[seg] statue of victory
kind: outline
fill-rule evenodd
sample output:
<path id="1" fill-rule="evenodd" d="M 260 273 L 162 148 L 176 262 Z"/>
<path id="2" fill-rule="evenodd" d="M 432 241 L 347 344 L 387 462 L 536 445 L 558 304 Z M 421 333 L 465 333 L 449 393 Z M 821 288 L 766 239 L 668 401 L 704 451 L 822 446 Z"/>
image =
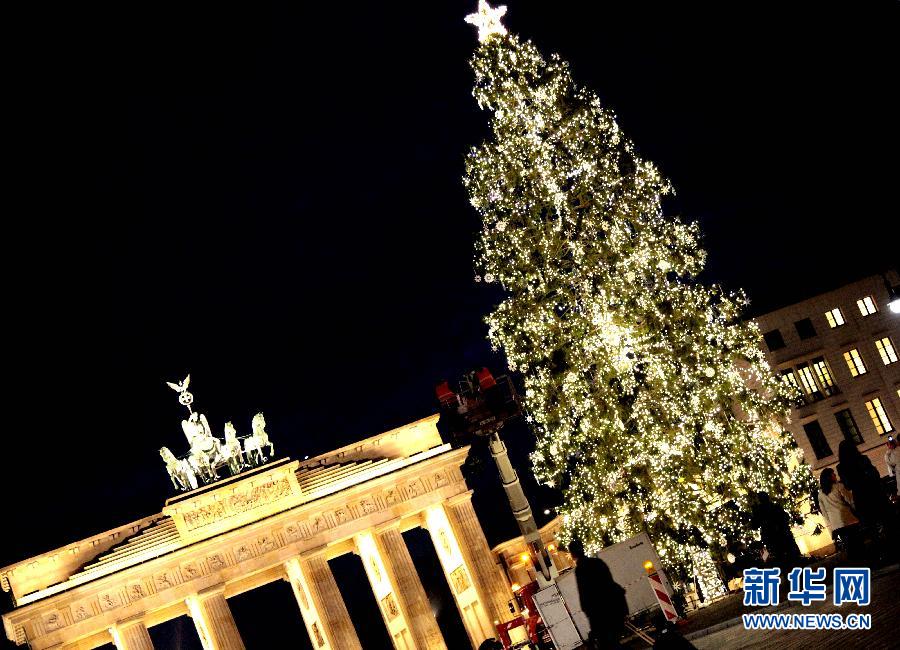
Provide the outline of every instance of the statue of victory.
<path id="1" fill-rule="evenodd" d="M 181 425 L 190 446 L 189 456 L 185 461 L 195 475 L 206 483 L 219 479 L 216 470 L 217 466 L 222 460 L 219 450 L 219 441 L 213 436 L 211 428 L 205 415 L 192 409 L 193 395 L 188 390 L 190 382 L 190 374 L 180 383 L 166 382 L 169 387 L 179 393 L 178 401 L 188 409 L 189 414 L 188 418 L 182 421 Z"/>

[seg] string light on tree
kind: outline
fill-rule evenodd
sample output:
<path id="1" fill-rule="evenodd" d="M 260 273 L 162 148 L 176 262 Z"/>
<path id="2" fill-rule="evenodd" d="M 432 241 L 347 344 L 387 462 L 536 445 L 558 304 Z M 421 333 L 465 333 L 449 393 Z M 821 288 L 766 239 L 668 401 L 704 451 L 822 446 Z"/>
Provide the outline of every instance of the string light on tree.
<path id="1" fill-rule="evenodd" d="M 784 425 L 793 393 L 773 376 L 759 345 L 760 334 L 754 323 L 742 319 L 745 297 L 696 280 L 705 263 L 697 226 L 665 215 L 661 202 L 673 189 L 652 163 L 641 158 L 595 94 L 573 82 L 567 65 L 557 54 L 545 59 L 533 45 L 507 33 L 499 21 L 505 8 L 494 9 L 482 1 L 468 21 L 478 27 L 480 42 L 471 62 L 475 75 L 474 98 L 491 113 L 492 138 L 468 154 L 464 183 L 483 224 L 476 248 L 477 276 L 501 285 L 506 297 L 487 318 L 491 343 L 505 352 L 510 367 L 524 377 L 526 417 L 539 437 L 532 462 L 538 480 L 563 488 L 564 535 L 579 535 L 590 550 L 647 530 L 670 569 L 701 576 L 706 593 L 716 593 L 712 553 L 731 540 L 748 542 L 754 537 L 749 518 L 755 491 L 764 491 L 798 517 L 798 503 L 812 487 L 812 476 Z"/>

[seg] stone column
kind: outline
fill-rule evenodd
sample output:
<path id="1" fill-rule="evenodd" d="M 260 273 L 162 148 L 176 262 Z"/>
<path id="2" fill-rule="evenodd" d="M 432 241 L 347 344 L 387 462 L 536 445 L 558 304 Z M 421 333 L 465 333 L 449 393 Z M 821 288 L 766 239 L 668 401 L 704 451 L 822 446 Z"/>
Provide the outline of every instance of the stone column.
<path id="1" fill-rule="evenodd" d="M 122 621 L 110 628 L 110 633 L 112 637 L 113 643 L 118 650 L 155 650 L 147 628 L 142 619 L 138 618 Z"/>
<path id="2" fill-rule="evenodd" d="M 335 633 L 325 620 L 323 612 L 324 606 L 319 599 L 318 591 L 313 588 L 308 561 L 302 561 L 298 558 L 293 558 L 284 564 L 287 575 L 302 615 L 312 646 L 316 650 L 337 650 L 343 646 L 335 642 Z M 338 590 L 337 596 L 340 600 L 339 607 L 344 608 L 344 613 L 338 615 L 345 621 L 350 619 Z M 355 636 L 355 630 L 352 630 L 354 635 L 351 644 L 358 641 Z M 324 569 L 331 574 L 326 560 Z M 334 581 L 332 574 L 329 581 Z M 328 582 L 328 575 L 324 578 Z M 334 590 L 338 589 L 334 584 Z"/>
<path id="3" fill-rule="evenodd" d="M 395 649 L 400 650 L 415 649 L 412 633 L 407 622 L 405 613 L 401 608 L 396 581 L 372 533 L 367 531 L 354 536 L 355 550 L 362 562 L 374 596 L 378 604 L 386 627 Z"/>
<path id="4" fill-rule="evenodd" d="M 427 595 L 419 578 L 405 542 L 399 529 L 399 521 L 389 525 L 376 531 L 377 545 L 395 585 L 400 607 L 410 631 L 417 650 L 447 650 L 436 620 L 431 610 Z"/>
<path id="5" fill-rule="evenodd" d="M 227 602 L 224 596 L 224 585 L 220 585 L 190 596 L 186 600 L 189 612 L 194 622 L 204 650 L 244 650 L 245 648 Z"/>
<path id="6" fill-rule="evenodd" d="M 472 567 L 467 566 L 461 550 L 461 545 L 451 526 L 442 504 L 436 504 L 426 509 L 423 514 L 423 519 L 430 536 L 463 623 L 473 648 L 478 648 L 486 638 L 496 638 L 496 631 L 484 605 L 485 599 L 473 577 Z"/>
<path id="7" fill-rule="evenodd" d="M 326 559 L 321 553 L 301 560 L 299 564 L 300 571 L 308 586 L 312 605 L 322 626 L 320 633 L 326 645 L 319 645 L 319 639 L 315 637 L 315 631 L 309 626 L 314 649 L 327 647 L 331 650 L 361 650 L 361 645 L 355 629 L 351 621 L 342 596 Z"/>
<path id="8" fill-rule="evenodd" d="M 486 608 L 493 621 L 506 622 L 512 619 L 516 614 L 510 612 L 509 604 L 513 597 L 499 566 L 495 561 L 474 510 L 471 500 L 472 491 L 451 498 L 445 502 L 444 508 L 453 530 L 458 540 L 466 566 L 470 567 Z"/>

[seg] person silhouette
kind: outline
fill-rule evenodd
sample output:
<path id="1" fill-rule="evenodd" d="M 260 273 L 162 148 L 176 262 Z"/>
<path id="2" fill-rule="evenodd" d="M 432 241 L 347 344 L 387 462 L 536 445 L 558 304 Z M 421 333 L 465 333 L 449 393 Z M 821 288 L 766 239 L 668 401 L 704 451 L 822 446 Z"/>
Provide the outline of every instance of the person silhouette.
<path id="1" fill-rule="evenodd" d="M 591 630 L 587 646 L 599 649 L 618 648 L 628 610 L 625 595 L 625 590 L 613 580 L 610 570 L 604 561 L 599 558 L 586 556 L 581 540 L 574 539 L 568 546 L 568 550 L 576 564 L 575 575 L 582 610 L 590 622 Z"/>
<path id="2" fill-rule="evenodd" d="M 882 486 L 878 472 L 868 457 L 860 452 L 855 444 L 849 440 L 843 440 L 839 445 L 837 472 L 843 485 L 852 492 L 855 512 L 862 524 L 867 527 L 873 527 L 887 518 L 890 507 L 888 499 Z"/>
<path id="3" fill-rule="evenodd" d="M 791 531 L 790 518 L 783 508 L 771 500 L 768 493 L 761 491 L 757 493 L 757 502 L 752 515 L 752 525 L 760 529 L 761 539 L 767 550 L 773 558 L 775 564 L 785 569 L 798 563 L 802 555 Z"/>

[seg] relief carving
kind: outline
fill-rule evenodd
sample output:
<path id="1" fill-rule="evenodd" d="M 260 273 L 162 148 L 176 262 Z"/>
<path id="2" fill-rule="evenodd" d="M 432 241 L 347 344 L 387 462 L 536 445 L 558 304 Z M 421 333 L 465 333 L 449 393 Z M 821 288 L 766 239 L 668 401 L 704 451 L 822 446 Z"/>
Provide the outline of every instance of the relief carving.
<path id="1" fill-rule="evenodd" d="M 342 524 L 349 520 L 349 516 L 346 509 L 342 508 L 338 508 L 334 514 L 336 520 L 338 524 Z"/>
<path id="2" fill-rule="evenodd" d="M 237 492 L 222 500 L 210 502 L 183 513 L 183 519 L 187 530 L 194 530 L 279 500 L 291 494 L 291 485 L 287 477 L 276 480 L 271 480 L 243 491 Z"/>
<path id="3" fill-rule="evenodd" d="M 433 480 L 436 487 L 441 487 L 445 485 L 449 484 L 449 480 L 445 472 L 438 472 L 433 475 Z"/>
<path id="4" fill-rule="evenodd" d="M 370 565 L 372 569 L 374 579 L 376 583 L 380 583 L 382 580 L 382 575 L 376 558 L 373 555 L 370 559 Z"/>
<path id="5" fill-rule="evenodd" d="M 107 592 L 100 595 L 99 599 L 101 610 L 108 611 L 114 609 L 120 606 L 121 604 L 119 596 L 113 592 Z"/>
<path id="6" fill-rule="evenodd" d="M 239 562 L 249 559 L 253 557 L 253 552 L 251 547 L 247 544 L 243 544 L 235 550 L 235 556 Z"/>
<path id="7" fill-rule="evenodd" d="M 211 570 L 217 570 L 225 567 L 227 563 L 223 554 L 221 553 L 214 553 L 207 557 L 207 561 L 208 565 Z"/>
<path id="8" fill-rule="evenodd" d="M 425 493 L 425 489 L 421 479 L 413 479 L 408 485 L 408 489 L 411 497 L 416 497 L 420 495 Z"/>
<path id="9" fill-rule="evenodd" d="M 43 616 L 43 621 L 44 627 L 46 631 L 53 631 L 61 628 L 65 625 L 58 611 Z"/>
<path id="10" fill-rule="evenodd" d="M 72 607 L 72 614 L 75 622 L 80 622 L 89 618 L 93 615 L 91 609 L 87 603 L 82 602 L 77 604 Z"/>
<path id="11" fill-rule="evenodd" d="M 450 580 L 453 586 L 455 593 L 458 595 L 465 591 L 469 588 L 470 584 L 468 575 L 464 566 L 460 566 L 450 574 Z"/>
<path id="12" fill-rule="evenodd" d="M 313 533 L 318 533 L 326 529 L 327 525 L 325 520 L 322 516 L 318 515 L 312 518 L 311 527 Z"/>
<path id="13" fill-rule="evenodd" d="M 257 540 L 257 544 L 261 552 L 267 552 L 273 550 L 277 547 L 277 543 L 274 538 L 270 535 L 261 535 Z"/>
<path id="14" fill-rule="evenodd" d="M 321 648 L 325 645 L 325 641 L 318 626 L 317 622 L 312 622 L 311 628 L 317 644 L 317 647 Z"/>
<path id="15" fill-rule="evenodd" d="M 399 609 L 394 598 L 393 592 L 389 592 L 381 601 L 383 609 L 389 622 L 392 621 L 400 615 Z"/>
<path id="16" fill-rule="evenodd" d="M 307 595 L 303 585 L 300 580 L 295 580 L 294 585 L 300 601 L 301 605 L 304 610 L 309 609 L 309 605 Z"/>
<path id="17" fill-rule="evenodd" d="M 285 537 L 290 540 L 295 540 L 301 538 L 301 532 L 300 528 L 298 524 L 293 523 L 286 526 L 284 532 Z"/>
<path id="18" fill-rule="evenodd" d="M 372 499 L 368 498 L 365 498 L 360 501 L 360 506 L 365 514 L 370 514 L 376 511 L 377 507 Z"/>
<path id="19" fill-rule="evenodd" d="M 162 572 L 154 575 L 154 583 L 156 586 L 157 591 L 165 590 L 174 586 L 174 585 L 167 572 Z"/>
<path id="20" fill-rule="evenodd" d="M 201 575 L 201 572 L 196 562 L 191 561 L 191 562 L 184 563 L 181 567 L 181 571 L 183 576 L 185 580 L 191 580 Z"/>
<path id="21" fill-rule="evenodd" d="M 193 530 L 220 520 L 226 517 L 225 501 L 217 501 L 212 503 L 184 512 L 183 517 L 187 530 Z"/>
<path id="22" fill-rule="evenodd" d="M 139 583 L 130 583 L 127 589 L 128 597 L 130 602 L 134 602 L 143 598 L 146 596 L 143 586 Z"/>
<path id="23" fill-rule="evenodd" d="M 450 542 L 447 534 L 446 530 L 442 528 L 439 532 L 438 536 L 440 541 L 441 546 L 447 555 L 449 556 L 452 554 Z"/>
<path id="24" fill-rule="evenodd" d="M 385 493 L 384 497 L 386 505 L 390 506 L 395 504 L 399 502 L 399 497 L 396 488 L 389 488 Z"/>

